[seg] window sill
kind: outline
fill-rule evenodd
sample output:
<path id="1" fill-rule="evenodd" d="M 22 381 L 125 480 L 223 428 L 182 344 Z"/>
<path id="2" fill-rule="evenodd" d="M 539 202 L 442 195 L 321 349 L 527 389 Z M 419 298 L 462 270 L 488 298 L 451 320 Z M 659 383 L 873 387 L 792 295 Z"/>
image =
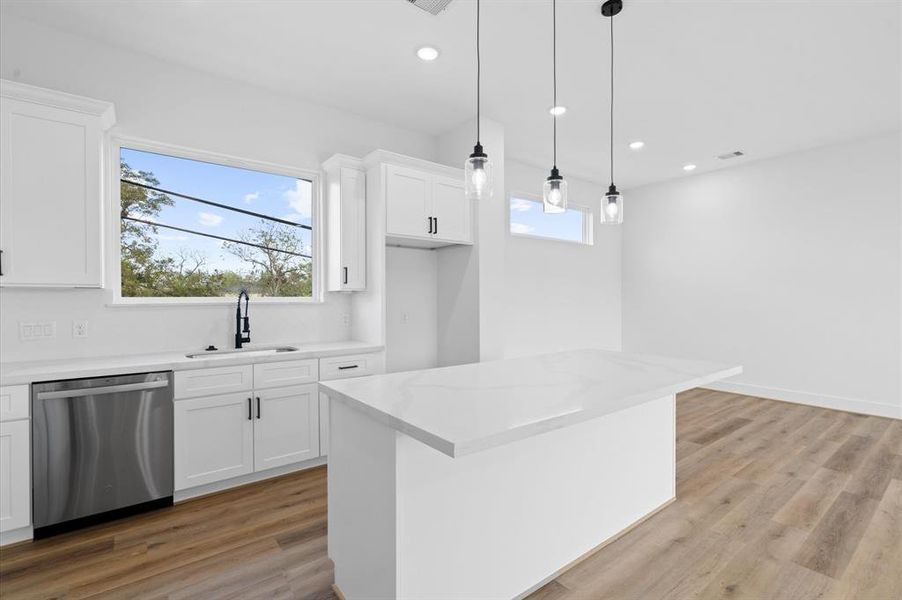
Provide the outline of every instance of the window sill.
<path id="1" fill-rule="evenodd" d="M 235 306 L 237 299 L 221 298 L 127 298 L 118 298 L 106 303 L 106 307 L 111 308 L 197 308 L 227 306 Z M 324 304 L 323 300 L 311 298 L 251 298 L 251 306 L 266 306 L 317 305 Z"/>

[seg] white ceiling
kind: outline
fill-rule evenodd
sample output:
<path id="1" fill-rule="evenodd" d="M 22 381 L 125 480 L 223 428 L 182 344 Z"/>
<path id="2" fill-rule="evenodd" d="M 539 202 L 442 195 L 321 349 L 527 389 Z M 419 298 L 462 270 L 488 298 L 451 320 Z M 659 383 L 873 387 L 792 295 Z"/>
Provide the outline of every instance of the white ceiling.
<path id="1" fill-rule="evenodd" d="M 753 159 L 900 128 L 900 1 L 709 0 L 683 1 L 626 0 L 624 10 L 616 19 L 616 144 L 618 182 L 623 188 L 683 175 L 682 163 L 697 163 L 697 173 Z M 113 44 L 435 135 L 473 118 L 475 111 L 474 0 L 455 0 L 445 12 L 435 17 L 400 0 L 125 1 L 3 0 L 2 11 Z M 551 157 L 551 61 L 550 0 L 484 0 L 483 5 L 483 115 L 504 123 L 508 157 L 549 168 Z M 560 0 L 558 7 L 558 100 L 570 110 L 559 122 L 559 164 L 561 172 L 603 182 L 607 180 L 609 53 L 607 21 L 598 15 L 600 0 Z M 437 45 L 443 53 L 435 63 L 421 63 L 413 52 L 421 44 Z M 740 149 L 749 157 L 720 164 L 714 155 Z M 647 142 L 643 152 L 631 152 L 626 145 L 636 138 Z"/>

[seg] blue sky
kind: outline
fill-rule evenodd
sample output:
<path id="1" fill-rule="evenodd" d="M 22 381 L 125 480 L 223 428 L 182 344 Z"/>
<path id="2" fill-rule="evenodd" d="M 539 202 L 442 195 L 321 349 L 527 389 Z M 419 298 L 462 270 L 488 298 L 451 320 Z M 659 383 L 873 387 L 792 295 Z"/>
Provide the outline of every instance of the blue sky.
<path id="1" fill-rule="evenodd" d="M 122 148 L 120 158 L 134 170 L 152 172 L 159 181 L 159 187 L 181 193 L 307 225 L 311 224 L 312 182 L 294 178 Z M 259 224 L 258 218 L 172 196 L 175 206 L 164 208 L 157 218 L 157 222 L 236 239 L 240 232 Z M 239 271 L 244 268 L 240 260 L 222 250 L 222 241 L 167 229 L 158 228 L 159 253 L 175 256 L 182 249 L 199 252 L 207 257 L 207 269 L 227 269 Z M 299 228 L 298 232 L 309 254 L 311 235 L 309 230 Z"/>
<path id="2" fill-rule="evenodd" d="M 578 242 L 583 242 L 583 224 L 584 212 L 570 208 L 565 213 L 552 214 L 544 214 L 542 203 L 523 198 L 511 197 L 510 202 L 510 227 L 512 233 L 526 234 Z"/>

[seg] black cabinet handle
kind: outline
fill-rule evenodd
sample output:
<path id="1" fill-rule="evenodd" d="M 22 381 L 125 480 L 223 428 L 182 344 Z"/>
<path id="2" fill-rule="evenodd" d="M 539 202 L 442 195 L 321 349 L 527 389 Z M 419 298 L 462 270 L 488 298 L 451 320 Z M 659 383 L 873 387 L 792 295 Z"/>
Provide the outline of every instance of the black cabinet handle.
<path id="1" fill-rule="evenodd" d="M 428 217 L 429 226 L 428 233 L 432 234 L 433 232 L 433 217 L 429 216 L 431 217 Z"/>
<path id="2" fill-rule="evenodd" d="M 256 415 L 257 419 L 261 419 L 261 401 L 260 396 L 256 397 L 257 409 L 257 413 Z"/>
<path id="3" fill-rule="evenodd" d="M 438 228 L 438 219 L 436 216 L 434 219 L 434 230 L 433 232 L 434 234 L 438 234 L 439 233 Z"/>
<path id="4" fill-rule="evenodd" d="M 248 420 L 252 420 L 253 419 L 252 406 L 252 398 L 249 397 L 247 400 L 248 406 Z"/>
<path id="5" fill-rule="evenodd" d="M 348 282 L 348 267 L 343 267 L 344 277 L 344 284 L 347 284 Z"/>
<path id="6" fill-rule="evenodd" d="M 343 370 L 354 369 L 358 368 L 359 365 L 354 364 L 356 365 L 340 366 L 339 365 L 338 370 Z"/>

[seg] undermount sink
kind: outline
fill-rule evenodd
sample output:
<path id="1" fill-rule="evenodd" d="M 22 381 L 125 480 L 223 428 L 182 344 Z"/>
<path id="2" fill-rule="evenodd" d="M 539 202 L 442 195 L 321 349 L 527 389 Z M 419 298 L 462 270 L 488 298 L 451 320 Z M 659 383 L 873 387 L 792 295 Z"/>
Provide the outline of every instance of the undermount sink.
<path id="1" fill-rule="evenodd" d="M 186 354 L 185 356 L 190 359 L 202 358 L 206 359 L 227 358 L 237 356 L 262 356 L 297 351 L 298 348 L 290 346 L 280 346 L 269 348 L 247 348 L 228 350 L 215 350 Z"/>

